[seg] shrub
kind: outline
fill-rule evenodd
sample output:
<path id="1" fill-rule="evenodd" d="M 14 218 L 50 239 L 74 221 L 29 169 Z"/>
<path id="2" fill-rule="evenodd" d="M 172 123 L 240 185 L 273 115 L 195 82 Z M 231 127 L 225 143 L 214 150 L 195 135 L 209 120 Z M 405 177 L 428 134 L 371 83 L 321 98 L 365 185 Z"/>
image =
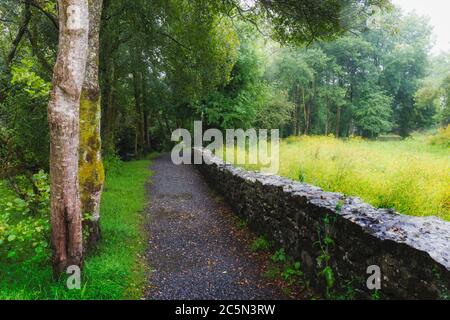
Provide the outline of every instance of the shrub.
<path id="1" fill-rule="evenodd" d="M 255 240 L 253 242 L 251 245 L 251 250 L 255 252 L 257 251 L 261 251 L 266 250 L 270 248 L 270 244 L 268 240 L 266 240 L 262 235 Z"/>
<path id="2" fill-rule="evenodd" d="M 116 153 L 112 155 L 108 155 L 104 157 L 103 161 L 105 172 L 105 174 L 112 175 L 119 173 L 123 166 L 123 162 Z"/>
<path id="3" fill-rule="evenodd" d="M 42 259 L 48 255 L 47 249 L 49 245 L 48 235 L 50 230 L 49 212 L 50 198 L 50 188 L 47 174 L 41 171 L 32 177 L 34 187 L 26 184 L 25 180 L 19 179 L 21 186 L 25 191 L 25 198 L 13 197 L 0 207 L 0 259 L 21 259 L 25 257 L 28 259 Z"/>
<path id="4" fill-rule="evenodd" d="M 284 263 L 286 260 L 286 254 L 284 249 L 282 248 L 281 248 L 274 253 L 272 257 L 272 261 L 277 262 L 279 262 Z"/>
<path id="5" fill-rule="evenodd" d="M 441 146 L 446 148 L 450 148 L 450 125 L 449 125 L 445 128 L 441 128 L 438 133 L 430 138 L 430 144 L 435 145 Z"/>

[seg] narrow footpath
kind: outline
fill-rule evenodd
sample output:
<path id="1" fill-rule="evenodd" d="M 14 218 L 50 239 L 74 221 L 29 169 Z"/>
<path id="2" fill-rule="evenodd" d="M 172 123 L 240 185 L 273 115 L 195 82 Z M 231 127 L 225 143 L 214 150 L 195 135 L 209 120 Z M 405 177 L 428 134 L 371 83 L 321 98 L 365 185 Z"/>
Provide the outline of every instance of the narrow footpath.
<path id="1" fill-rule="evenodd" d="M 148 228 L 149 236 L 149 247 L 147 255 L 150 271 L 149 282 L 146 295 L 146 299 L 287 299 L 280 287 L 264 276 L 264 265 L 268 258 L 267 254 L 254 253 L 250 249 L 250 244 L 254 237 L 249 231 L 238 228 L 236 217 L 224 200 L 211 189 L 194 166 L 190 165 L 175 166 L 171 161 L 170 156 L 166 154 L 154 159 L 151 169 L 155 172 L 148 187 L 149 204 L 147 211 L 149 218 Z"/>

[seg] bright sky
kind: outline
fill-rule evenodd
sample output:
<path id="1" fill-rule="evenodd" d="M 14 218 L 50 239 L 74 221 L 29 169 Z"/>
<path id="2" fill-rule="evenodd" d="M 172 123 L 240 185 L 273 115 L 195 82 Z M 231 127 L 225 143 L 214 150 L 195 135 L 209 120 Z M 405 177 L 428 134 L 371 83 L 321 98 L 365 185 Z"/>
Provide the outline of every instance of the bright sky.
<path id="1" fill-rule="evenodd" d="M 450 51 L 450 0 L 392 0 L 393 3 L 401 8 L 406 12 L 414 11 L 418 14 L 428 16 L 431 24 L 434 28 L 434 31 L 436 42 L 432 52 L 436 54 L 442 51 Z"/>

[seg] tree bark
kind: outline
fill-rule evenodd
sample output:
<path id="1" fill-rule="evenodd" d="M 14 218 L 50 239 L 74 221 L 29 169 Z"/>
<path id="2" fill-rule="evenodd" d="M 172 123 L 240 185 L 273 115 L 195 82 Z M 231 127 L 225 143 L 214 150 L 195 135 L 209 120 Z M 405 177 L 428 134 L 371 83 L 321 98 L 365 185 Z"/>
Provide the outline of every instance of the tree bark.
<path id="1" fill-rule="evenodd" d="M 137 139 L 136 144 L 136 148 L 135 148 L 137 152 L 136 157 L 140 157 L 142 154 L 144 146 L 144 130 L 143 117 L 142 94 L 142 74 L 137 71 L 133 73 L 133 82 L 134 90 L 135 104 L 136 122 L 135 126 L 136 138 Z"/>
<path id="2" fill-rule="evenodd" d="M 23 37 L 27 30 L 29 23 L 31 19 L 31 13 L 30 4 L 27 0 L 22 14 L 22 21 L 18 31 L 13 41 L 10 49 L 8 53 L 5 58 L 5 70 L 4 70 L 6 74 L 10 74 L 10 66 L 13 61 L 20 43 Z M 10 82 L 3 80 L 0 83 L 0 103 L 4 102 L 8 95 L 8 91 L 10 87 Z"/>
<path id="3" fill-rule="evenodd" d="M 150 147 L 150 142 L 149 123 L 149 114 L 148 109 L 147 111 L 148 106 L 145 106 L 144 109 L 144 139 L 145 147 L 146 151 L 149 151 L 151 146 Z"/>
<path id="4" fill-rule="evenodd" d="M 100 203 L 105 177 L 103 164 L 101 154 L 101 95 L 98 76 L 99 68 L 99 40 L 100 24 L 102 8 L 102 0 L 88 0 L 89 6 L 89 27 L 88 56 L 84 81 L 81 94 L 80 109 L 80 138 L 79 161 L 79 173 L 80 195 L 82 206 L 82 213 L 89 216 L 83 220 L 84 227 L 88 235 L 86 242 L 88 248 L 95 247 L 100 238 Z"/>
<path id="5" fill-rule="evenodd" d="M 103 107 L 102 113 L 103 117 L 103 149 L 106 154 L 110 155 L 115 154 L 115 132 L 116 110 L 114 98 L 115 83 L 116 81 L 115 63 L 114 59 L 109 60 L 105 59 L 103 64 L 109 64 L 105 68 L 103 75 L 104 81 L 102 90 L 103 92 L 103 97 L 102 101 Z M 104 55 L 107 53 L 105 51 Z"/>
<path id="6" fill-rule="evenodd" d="M 341 107 L 339 106 L 337 107 L 336 122 L 336 138 L 339 138 L 340 134 L 340 123 L 341 111 Z"/>
<path id="7" fill-rule="evenodd" d="M 78 191 L 79 108 L 81 91 L 84 78 L 87 58 L 89 20 L 88 15 L 88 0 L 58 0 L 60 21 L 58 53 L 53 75 L 53 86 L 48 107 L 48 116 L 50 135 L 51 214 L 53 256 L 52 261 L 54 272 L 56 276 L 66 271 L 67 267 L 71 265 L 82 266 L 83 257 L 81 204 Z"/>
<path id="8" fill-rule="evenodd" d="M 115 91 L 118 74 L 116 65 L 115 52 L 120 46 L 120 42 L 117 37 L 116 32 L 111 32 L 109 16 L 111 13 L 111 0 L 103 0 L 103 5 L 101 19 L 102 31 L 100 39 L 100 52 L 99 67 L 100 79 L 102 79 L 101 88 L 101 93 L 102 97 L 101 101 L 102 107 L 102 147 L 104 154 L 111 156 L 116 154 L 115 145 L 115 130 L 117 114 L 117 109 L 115 99 L 116 93 Z"/>
<path id="9" fill-rule="evenodd" d="M 294 120 L 294 135 L 296 136 L 300 135 L 300 118 L 299 120 L 300 114 L 300 107 L 299 90 L 299 86 L 297 83 L 293 85 L 292 90 L 293 101 L 295 106 L 295 108 L 293 112 Z"/>
<path id="10" fill-rule="evenodd" d="M 25 7 L 23 13 L 23 19 L 20 27 L 19 28 L 18 32 L 14 40 L 13 40 L 11 48 L 6 59 L 6 63 L 5 63 L 8 68 L 10 64 L 11 64 L 16 54 L 17 49 L 23 37 L 27 30 L 28 25 L 31 19 L 31 12 L 29 0 L 25 2 Z"/>
<path id="11" fill-rule="evenodd" d="M 307 135 L 308 129 L 307 125 L 308 123 L 308 113 L 306 101 L 305 96 L 305 91 L 304 87 L 301 87 L 302 97 L 302 101 L 303 113 L 305 129 L 304 130 L 304 134 Z"/>
<path id="12" fill-rule="evenodd" d="M 309 97 L 308 102 L 309 103 L 305 104 L 305 125 L 304 134 L 308 136 L 309 132 L 311 121 L 311 114 L 313 106 L 313 102 L 315 93 L 314 84 L 313 82 L 310 82 L 310 85 L 311 93 Z"/>
<path id="13" fill-rule="evenodd" d="M 329 130 L 329 126 L 330 110 L 331 106 L 330 105 L 330 101 L 329 96 L 327 93 L 326 100 L 327 100 L 326 105 L 326 111 L 325 128 L 325 133 L 324 131 L 325 136 L 328 136 Z"/>
<path id="14" fill-rule="evenodd" d="M 150 107 L 150 103 L 148 97 L 149 97 L 148 93 L 147 78 L 146 72 L 143 73 L 142 86 L 142 92 L 143 114 L 143 127 L 144 143 L 144 147 L 146 153 L 150 150 L 150 138 L 149 127 Z"/>

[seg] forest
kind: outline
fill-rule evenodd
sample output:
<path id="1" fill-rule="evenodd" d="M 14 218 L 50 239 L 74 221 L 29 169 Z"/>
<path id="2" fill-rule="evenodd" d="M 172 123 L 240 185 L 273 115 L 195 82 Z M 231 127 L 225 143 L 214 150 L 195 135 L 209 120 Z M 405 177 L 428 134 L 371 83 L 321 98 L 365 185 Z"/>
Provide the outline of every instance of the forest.
<path id="1" fill-rule="evenodd" d="M 0 299 L 33 299 L 37 298 L 100 299 L 140 298 L 145 280 L 145 265 L 138 257 L 145 249 L 142 216 L 136 216 L 145 206 L 144 183 L 152 173 L 146 169 L 157 154 L 167 152 L 172 148 L 171 133 L 178 128 L 193 129 L 193 122 L 201 120 L 204 128 L 280 129 L 283 157 L 280 174 L 333 191 L 359 196 L 375 206 L 393 208 L 406 214 L 450 219 L 449 163 L 450 147 L 450 51 L 432 55 L 433 31 L 428 19 L 420 14 L 406 13 L 386 0 L 299 0 L 286 1 L 194 0 L 57 0 L 0 0 L 0 233 Z M 61 278 L 69 265 L 84 265 L 83 271 L 89 281 L 88 290 L 67 291 Z M 124 273 L 127 280 L 122 285 L 117 282 Z"/>

